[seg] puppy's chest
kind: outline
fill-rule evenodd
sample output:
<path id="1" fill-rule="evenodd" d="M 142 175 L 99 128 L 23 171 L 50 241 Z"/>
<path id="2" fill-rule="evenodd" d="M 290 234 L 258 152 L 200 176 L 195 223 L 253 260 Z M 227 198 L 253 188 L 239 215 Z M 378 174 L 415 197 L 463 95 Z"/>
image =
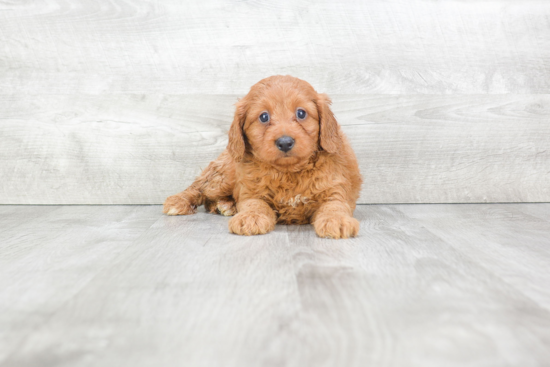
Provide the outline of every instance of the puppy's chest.
<path id="1" fill-rule="evenodd" d="M 278 172 L 271 172 L 267 171 L 264 175 L 254 175 L 250 172 L 246 175 L 240 176 L 244 179 L 239 181 L 242 186 L 241 192 L 246 192 L 248 197 L 253 197 L 260 198 L 270 205 L 277 214 L 279 223 L 296 224 L 302 224 L 309 223 L 311 217 L 320 205 L 323 192 L 327 188 L 320 181 L 317 176 L 315 171 L 310 171 L 295 173 L 281 174 Z M 252 177 L 254 179 L 246 179 Z"/>
<path id="2" fill-rule="evenodd" d="M 295 208 L 301 205 L 304 205 L 313 204 L 314 202 L 311 198 L 305 195 L 299 194 L 298 194 L 294 196 L 284 195 L 280 195 L 279 199 L 272 200 L 280 206 L 288 207 L 292 207 Z"/>
<path id="3" fill-rule="evenodd" d="M 315 196 L 316 195 L 309 190 L 300 190 L 300 188 L 290 189 L 289 188 L 277 190 L 278 189 L 270 190 L 270 195 L 266 195 L 264 199 L 276 212 L 278 217 L 278 222 L 292 224 L 302 224 L 309 223 L 310 218 L 317 209 L 320 204 Z"/>

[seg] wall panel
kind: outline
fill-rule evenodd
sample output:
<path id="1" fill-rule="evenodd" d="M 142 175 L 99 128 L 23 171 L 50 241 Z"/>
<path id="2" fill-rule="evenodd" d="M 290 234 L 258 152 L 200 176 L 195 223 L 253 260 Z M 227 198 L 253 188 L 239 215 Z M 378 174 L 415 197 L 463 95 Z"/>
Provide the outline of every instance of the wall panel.
<path id="1" fill-rule="evenodd" d="M 0 96 L 0 109 L 5 112 L 0 124 L 0 153 L 2 185 L 0 204 L 158 204 L 167 196 L 184 189 L 207 164 L 226 148 L 228 131 L 237 95 L 118 95 L 42 95 L 30 99 L 23 96 Z M 529 202 L 550 200 L 550 95 L 519 95 L 427 96 L 333 95 L 333 110 L 355 149 L 365 181 L 360 203 L 467 202 Z"/>

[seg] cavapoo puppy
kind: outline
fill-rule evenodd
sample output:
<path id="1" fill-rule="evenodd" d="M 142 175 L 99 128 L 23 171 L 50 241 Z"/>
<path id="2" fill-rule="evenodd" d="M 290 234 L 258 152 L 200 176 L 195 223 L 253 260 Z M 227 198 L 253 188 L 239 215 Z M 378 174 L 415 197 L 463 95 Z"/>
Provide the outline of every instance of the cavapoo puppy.
<path id="1" fill-rule="evenodd" d="M 360 224 L 353 216 L 362 181 L 355 155 L 329 107 L 331 102 L 327 95 L 318 93 L 305 81 L 289 76 L 273 76 L 256 83 L 246 96 L 238 101 L 233 122 L 229 131 L 229 140 L 226 150 L 204 170 L 191 186 L 181 193 L 168 197 L 164 204 L 164 213 L 171 215 L 185 215 L 195 213 L 197 207 L 204 204 L 209 212 L 232 216 L 229 222 L 229 231 L 241 235 L 255 235 L 268 233 L 274 229 L 276 223 L 291 224 L 312 224 L 318 236 L 325 238 L 347 238 L 357 236 Z"/>

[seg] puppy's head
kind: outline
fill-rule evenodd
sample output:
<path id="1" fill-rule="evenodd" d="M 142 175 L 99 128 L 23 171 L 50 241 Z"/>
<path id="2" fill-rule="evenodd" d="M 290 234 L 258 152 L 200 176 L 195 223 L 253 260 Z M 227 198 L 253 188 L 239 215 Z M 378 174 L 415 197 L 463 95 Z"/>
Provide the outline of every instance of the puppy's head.
<path id="1" fill-rule="evenodd" d="M 329 107 L 331 100 L 324 94 L 319 94 L 305 81 L 289 76 L 273 76 L 262 80 L 253 86 L 248 94 L 236 104 L 235 117 L 229 132 L 228 150 L 236 161 L 242 160 L 246 151 L 250 152 L 255 158 L 270 164 L 282 170 L 291 170 L 308 161 L 317 151 L 322 150 L 332 153 L 338 152 L 341 141 L 338 131 L 338 125 Z"/>

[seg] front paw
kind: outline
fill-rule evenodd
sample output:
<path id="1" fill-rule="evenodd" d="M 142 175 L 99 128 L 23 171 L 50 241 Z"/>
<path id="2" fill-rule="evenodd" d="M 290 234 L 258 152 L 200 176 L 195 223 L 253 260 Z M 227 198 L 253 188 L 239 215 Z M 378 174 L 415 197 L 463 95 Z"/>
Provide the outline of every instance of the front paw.
<path id="1" fill-rule="evenodd" d="M 351 216 L 334 214 L 336 215 L 329 215 L 317 218 L 313 224 L 316 232 L 318 236 L 323 238 L 340 239 L 355 237 L 359 230 L 359 222 Z"/>
<path id="2" fill-rule="evenodd" d="M 168 215 L 183 215 L 194 214 L 196 211 L 196 206 L 191 204 L 188 200 L 183 197 L 179 195 L 174 195 L 169 197 L 168 197 L 164 203 L 163 212 Z"/>
<path id="3" fill-rule="evenodd" d="M 248 212 L 240 212 L 232 218 L 229 222 L 229 228 L 230 232 L 240 235 L 252 235 L 265 234 L 273 230 L 275 226 L 275 220 L 264 214 L 260 214 Z"/>

